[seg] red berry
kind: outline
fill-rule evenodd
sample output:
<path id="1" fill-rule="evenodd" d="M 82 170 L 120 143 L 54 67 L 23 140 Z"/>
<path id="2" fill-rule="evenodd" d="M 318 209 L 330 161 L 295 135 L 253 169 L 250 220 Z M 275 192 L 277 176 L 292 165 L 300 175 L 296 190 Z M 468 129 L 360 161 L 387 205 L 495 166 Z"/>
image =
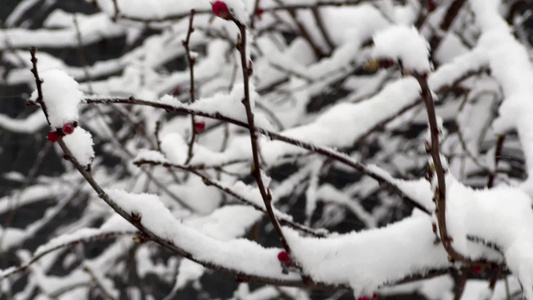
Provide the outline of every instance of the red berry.
<path id="1" fill-rule="evenodd" d="M 290 258 L 287 252 L 286 251 L 282 251 L 278 253 L 278 259 L 281 263 L 285 264 L 289 264 L 290 262 Z"/>
<path id="2" fill-rule="evenodd" d="M 204 121 L 198 121 L 194 123 L 194 132 L 198 134 L 203 132 L 205 129 L 206 125 Z"/>
<path id="3" fill-rule="evenodd" d="M 367 296 L 363 296 L 361 297 L 360 297 L 356 300 L 371 300 L 371 298 Z"/>
<path id="4" fill-rule="evenodd" d="M 178 95 L 182 93 L 182 89 L 181 86 L 176 86 L 173 90 L 173 94 L 176 95 Z"/>
<path id="5" fill-rule="evenodd" d="M 260 8 L 258 8 L 255 13 L 256 13 L 257 16 L 261 17 L 262 15 L 265 11 L 264 9 Z"/>
<path id="6" fill-rule="evenodd" d="M 57 142 L 59 140 L 60 136 L 58 132 L 56 131 L 51 131 L 50 133 L 49 131 L 48 137 L 47 137 L 50 142 Z"/>
<path id="7" fill-rule="evenodd" d="M 433 0 L 429 0 L 428 3 L 428 11 L 431 12 L 435 10 L 436 6 L 435 2 Z"/>
<path id="8" fill-rule="evenodd" d="M 226 20 L 230 20 L 232 17 L 230 12 L 225 2 L 221 1 L 214 1 L 216 2 L 212 3 L 212 10 L 215 15 L 221 18 Z"/>
<path id="9" fill-rule="evenodd" d="M 477 266 L 474 266 L 473 269 L 474 273 L 479 274 L 480 274 L 482 270 L 481 267 Z"/>
<path id="10" fill-rule="evenodd" d="M 65 124 L 64 124 L 62 129 L 64 134 L 70 134 L 74 131 L 75 127 L 76 126 L 72 123 L 67 123 Z"/>

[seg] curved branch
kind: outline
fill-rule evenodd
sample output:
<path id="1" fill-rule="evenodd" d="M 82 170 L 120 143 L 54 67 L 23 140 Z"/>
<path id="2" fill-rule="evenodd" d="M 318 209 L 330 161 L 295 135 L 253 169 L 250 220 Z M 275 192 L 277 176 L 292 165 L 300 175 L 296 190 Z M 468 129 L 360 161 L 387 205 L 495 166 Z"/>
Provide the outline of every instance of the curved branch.
<path id="1" fill-rule="evenodd" d="M 363 164 L 353 160 L 347 154 L 341 153 L 331 148 L 327 147 L 314 145 L 300 140 L 282 135 L 259 127 L 255 127 L 255 132 L 262 134 L 270 139 L 283 142 L 320 154 L 344 164 L 355 169 L 364 174 L 371 177 L 390 190 L 415 207 L 428 214 L 432 213 L 418 202 L 407 195 L 395 184 L 382 175 Z M 245 128 L 249 128 L 247 123 L 225 116 L 219 113 L 207 113 L 201 110 L 197 110 L 182 106 L 177 106 L 137 99 L 133 97 L 127 98 L 86 98 L 85 102 L 89 104 L 127 104 L 148 106 L 163 109 L 169 112 L 173 112 L 196 115 L 214 119 L 229 123 Z"/>

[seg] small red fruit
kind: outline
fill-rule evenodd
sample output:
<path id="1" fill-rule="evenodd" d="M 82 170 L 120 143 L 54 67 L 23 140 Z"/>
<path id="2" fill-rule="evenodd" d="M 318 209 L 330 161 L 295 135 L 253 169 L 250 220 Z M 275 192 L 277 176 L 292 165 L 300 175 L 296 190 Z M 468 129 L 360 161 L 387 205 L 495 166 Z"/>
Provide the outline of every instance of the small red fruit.
<path id="1" fill-rule="evenodd" d="M 361 297 L 360 297 L 356 300 L 371 300 L 371 298 L 367 296 L 363 296 Z"/>
<path id="2" fill-rule="evenodd" d="M 260 8 L 258 8 L 255 13 L 258 17 L 261 17 L 262 15 L 265 11 L 264 9 Z"/>
<path id="3" fill-rule="evenodd" d="M 221 18 L 226 20 L 230 20 L 232 17 L 230 12 L 225 2 L 221 1 L 214 1 L 216 2 L 212 3 L 212 10 L 215 15 Z"/>
<path id="4" fill-rule="evenodd" d="M 49 131 L 48 137 L 47 137 L 50 142 L 54 142 L 53 143 L 58 141 L 60 137 L 59 133 L 56 131 L 51 131 L 50 133 Z"/>
<path id="5" fill-rule="evenodd" d="M 481 267 L 477 266 L 474 266 L 473 269 L 474 273 L 479 274 L 480 274 L 482 270 Z"/>
<path id="6" fill-rule="evenodd" d="M 281 263 L 285 264 L 289 264 L 290 262 L 290 258 L 287 252 L 286 251 L 282 251 L 278 253 L 278 259 Z"/>
<path id="7" fill-rule="evenodd" d="M 182 93 L 182 89 L 181 86 L 176 86 L 173 90 L 173 94 L 176 95 L 178 95 Z"/>
<path id="8" fill-rule="evenodd" d="M 198 121 L 194 123 L 194 132 L 198 134 L 203 132 L 205 129 L 206 125 L 204 121 Z"/>
<path id="9" fill-rule="evenodd" d="M 75 127 L 76 126 L 72 123 L 67 123 L 65 124 L 64 124 L 62 129 L 64 134 L 70 134 L 74 131 Z"/>
<path id="10" fill-rule="evenodd" d="M 433 0 L 429 0 L 428 3 L 428 10 L 429 12 L 433 12 L 435 10 L 436 6 L 435 2 Z"/>

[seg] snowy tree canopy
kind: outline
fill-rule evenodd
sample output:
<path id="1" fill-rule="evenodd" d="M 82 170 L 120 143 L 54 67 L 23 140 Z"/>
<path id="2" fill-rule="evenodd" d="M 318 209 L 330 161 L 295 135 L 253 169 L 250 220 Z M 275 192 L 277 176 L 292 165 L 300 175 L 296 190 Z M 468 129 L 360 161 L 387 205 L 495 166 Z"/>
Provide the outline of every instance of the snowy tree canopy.
<path id="1" fill-rule="evenodd" d="M 0 299 L 383 299 L 533 299 L 533 156 L 533 125 L 532 2 L 523 0 L 407 0 L 403 1 L 325 0 L 106 0 L 66 1 L 22 0 L 9 7 L 0 27 L 0 139 L 1 182 L 0 197 Z"/>

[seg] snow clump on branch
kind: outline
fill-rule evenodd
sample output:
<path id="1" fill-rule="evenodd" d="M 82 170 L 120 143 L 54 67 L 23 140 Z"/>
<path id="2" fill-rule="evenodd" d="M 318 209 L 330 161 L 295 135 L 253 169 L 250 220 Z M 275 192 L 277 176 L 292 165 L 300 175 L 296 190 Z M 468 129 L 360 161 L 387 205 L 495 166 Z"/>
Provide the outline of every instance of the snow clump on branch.
<path id="1" fill-rule="evenodd" d="M 392 26 L 375 34 L 373 38 L 374 44 L 374 57 L 381 59 L 391 59 L 399 63 L 406 70 L 422 74 L 429 72 L 432 68 L 429 59 L 429 46 L 426 40 L 420 34 L 416 28 L 402 25 Z"/>

